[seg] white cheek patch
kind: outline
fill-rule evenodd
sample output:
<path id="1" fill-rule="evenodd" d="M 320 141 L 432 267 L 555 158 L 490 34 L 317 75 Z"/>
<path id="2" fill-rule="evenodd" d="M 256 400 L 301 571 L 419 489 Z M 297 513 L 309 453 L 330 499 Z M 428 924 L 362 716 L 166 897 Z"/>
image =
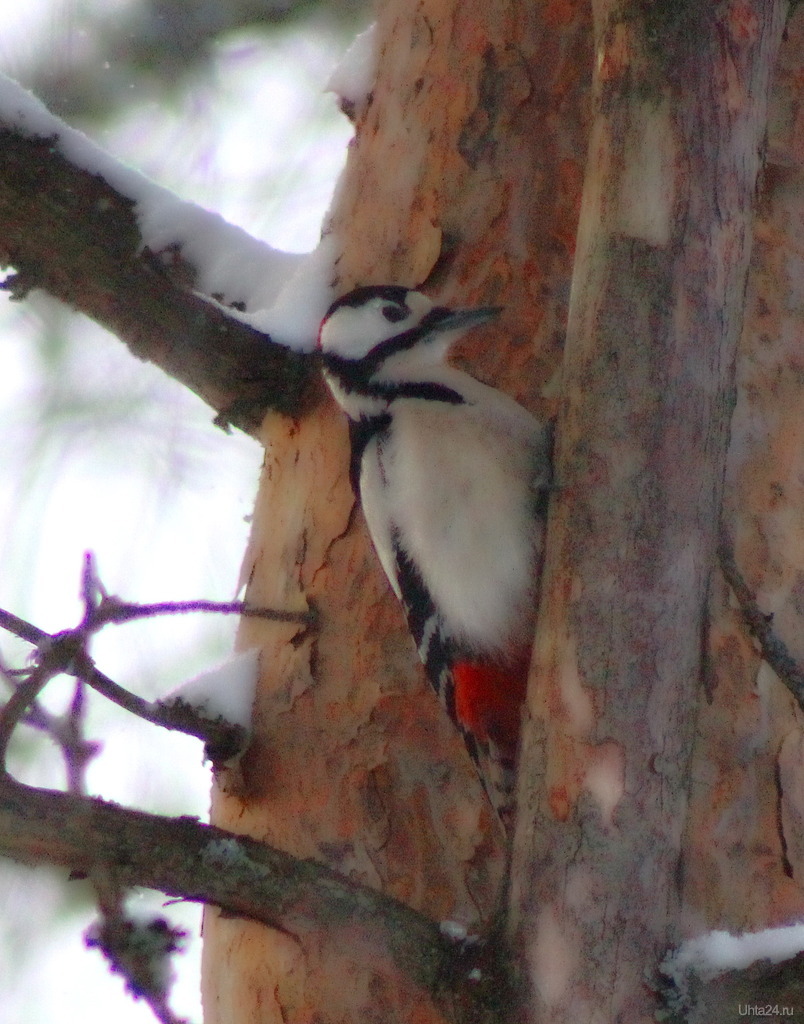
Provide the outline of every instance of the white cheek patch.
<path id="1" fill-rule="evenodd" d="M 421 292 L 410 292 L 407 297 L 406 302 L 413 315 L 410 319 L 411 325 L 420 322 L 423 318 L 433 307 L 433 302 Z"/>
<path id="2" fill-rule="evenodd" d="M 323 325 L 320 334 L 321 351 L 333 353 L 348 359 L 357 360 L 364 358 L 380 343 L 415 327 L 432 307 L 431 300 L 419 293 L 409 293 L 407 304 L 411 311 L 405 319 L 393 322 L 387 320 L 383 314 L 383 309 L 393 304 L 377 296 L 361 306 L 355 307 L 345 305 L 336 309 Z"/>
<path id="3" fill-rule="evenodd" d="M 380 311 L 365 307 L 359 308 L 345 306 L 336 310 L 322 327 L 320 339 L 322 351 L 336 354 L 349 359 L 360 359 L 367 355 L 376 344 L 396 333 L 396 326 L 387 322 L 382 316 Z"/>

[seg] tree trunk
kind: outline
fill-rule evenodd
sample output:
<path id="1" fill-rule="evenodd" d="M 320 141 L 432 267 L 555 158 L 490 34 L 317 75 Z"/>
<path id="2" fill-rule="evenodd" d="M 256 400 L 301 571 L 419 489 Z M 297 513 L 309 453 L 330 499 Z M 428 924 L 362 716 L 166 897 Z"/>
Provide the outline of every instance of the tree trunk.
<path id="1" fill-rule="evenodd" d="M 383 282 L 421 286 L 442 301 L 504 305 L 497 334 L 486 333 L 462 349 L 457 358 L 543 416 L 555 416 L 562 394 L 557 473 L 521 789 L 511 906 L 512 934 L 522 973 L 534 982 L 524 1009 L 496 1011 L 500 1020 L 643 1021 L 657 1006 L 648 978 L 671 943 L 711 925 L 762 925 L 801 910 L 801 887 L 786 872 L 774 820 L 802 814 L 792 781 L 776 799 L 768 735 L 750 749 L 757 720 L 742 719 L 742 742 L 723 718 L 755 704 L 745 680 L 759 664 L 720 582 L 714 559 L 755 183 L 769 77 L 785 11 L 782 3 L 636 4 L 626 19 L 597 3 L 595 45 L 587 5 L 559 0 L 527 5 L 500 0 L 388 0 L 378 19 L 379 68 L 369 102 L 361 115 L 330 227 L 338 241 L 337 286 Z M 251 602 L 318 608 L 321 626 L 306 634 L 246 621 L 239 642 L 263 648 L 255 741 L 239 768 L 218 780 L 212 821 L 330 865 L 424 910 L 480 930 L 493 917 L 504 867 L 503 842 L 459 741 L 427 688 L 399 610 L 377 565 L 349 488 L 346 426 L 324 395 L 313 413 L 297 423 L 270 415 L 262 427 L 267 459 L 245 566 Z M 420 993 L 371 934 L 346 921 L 311 943 L 211 912 L 205 918 L 204 998 L 207 1024 L 434 1022 L 460 1018 Z M 733 913 L 746 889 L 723 874 L 735 843 L 747 887 L 768 864 L 761 850 L 723 837 L 738 809 L 759 816 L 776 858 L 762 897 Z M 772 735 L 788 737 L 776 778 L 793 778 L 801 743 L 783 694 Z M 561 361 L 591 108 L 590 81 L 595 66 L 595 107 L 564 368 Z M 749 797 L 738 791 L 736 764 L 751 781 Z M 741 460 L 731 472 L 730 496 L 740 493 Z M 768 489 L 755 499 L 764 513 Z"/>
<path id="2" fill-rule="evenodd" d="M 249 600 L 294 606 L 309 598 L 321 614 L 320 630 L 299 642 L 248 621 L 241 631 L 241 645 L 261 644 L 263 672 L 255 741 L 242 766 L 242 779 L 225 778 L 213 799 L 214 823 L 263 838 L 304 857 L 312 857 L 396 895 L 437 919 L 454 919 L 477 931 L 496 907 L 504 864 L 502 838 L 461 743 L 428 688 L 400 612 L 377 563 L 349 487 L 346 426 L 329 402 L 323 399 L 314 415 L 297 424 L 269 416 L 264 428 L 267 457 L 246 566 Z M 545 415 L 555 408 L 555 388 L 543 392 L 559 366 L 585 146 L 586 69 L 591 66 L 590 25 L 584 10 L 551 13 L 511 3 L 429 1 L 425 4 L 387 3 L 379 16 L 380 62 L 371 102 L 359 122 L 331 227 L 340 242 L 339 287 L 385 282 L 421 286 L 446 302 L 492 302 L 506 306 L 501 331 L 472 361 L 474 369 Z M 321 1021 L 427 1022 L 443 1020 L 442 1013 L 389 968 L 387 953 L 366 957 L 367 939 L 342 928 L 312 950 L 285 936 L 208 911 L 205 921 L 204 996 L 207 1024 Z"/>
<path id="3" fill-rule="evenodd" d="M 700 741 L 714 738 L 711 709 L 704 707 L 693 762 L 693 743 L 712 644 L 717 659 L 722 612 L 709 629 L 710 608 L 723 604 L 716 552 L 757 173 L 765 129 L 770 78 L 786 15 L 786 4 L 643 6 L 640 18 L 607 1 L 595 4 L 596 108 L 581 216 L 565 360 L 565 403 L 559 423 L 556 499 L 551 510 L 546 569 L 521 776 L 522 813 L 515 851 L 511 908 L 515 941 L 531 971 L 531 1019 L 653 1021 L 660 960 L 672 944 L 706 926 L 764 926 L 776 916 L 767 891 L 788 889 L 786 909 L 802 912 L 802 891 L 783 877 L 781 860 L 752 907 L 742 880 L 706 877 L 721 893 L 725 882 L 745 902 L 739 922 L 713 914 L 691 889 L 708 875 L 696 856 L 713 823 L 699 801 L 713 771 L 741 763 L 739 750 L 711 751 Z M 732 827 L 721 806 L 716 811 L 718 828 Z M 773 819 L 775 800 L 754 812 Z M 693 815 L 686 818 L 691 787 Z"/>
<path id="4" fill-rule="evenodd" d="M 804 9 L 800 6 L 789 24 L 778 62 L 768 128 L 767 158 L 760 184 L 746 299 L 746 317 L 738 351 L 737 395 L 727 467 L 724 518 L 740 570 L 776 633 L 801 667 L 804 663 L 801 590 L 804 574 L 804 459 L 801 361 L 804 320 L 802 241 L 804 237 L 804 105 L 802 101 L 802 56 L 804 52 Z M 711 634 L 708 694 L 699 718 L 690 812 L 697 825 L 689 837 L 691 867 L 685 878 L 685 897 L 698 920 L 734 930 L 787 922 L 801 916 L 804 875 L 804 793 L 801 782 L 804 759 L 800 711 L 747 638 L 740 614 L 719 582 Z M 724 823 L 741 841 L 723 843 Z"/>

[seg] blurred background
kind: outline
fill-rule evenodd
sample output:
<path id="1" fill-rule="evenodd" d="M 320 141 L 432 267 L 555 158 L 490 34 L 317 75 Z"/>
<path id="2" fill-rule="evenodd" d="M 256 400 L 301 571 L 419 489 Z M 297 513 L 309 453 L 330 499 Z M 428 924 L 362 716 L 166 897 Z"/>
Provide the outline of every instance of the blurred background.
<path id="1" fill-rule="evenodd" d="M 80 615 L 79 580 L 84 550 L 94 550 L 102 580 L 109 591 L 131 600 L 233 599 L 262 455 L 256 442 L 214 428 L 210 409 L 155 368 L 135 361 L 114 337 L 39 293 L 18 304 L 0 294 L 0 605 L 51 633 L 75 625 Z M 53 112 L 179 196 L 205 206 L 278 248 L 301 253 L 314 247 L 352 129 L 323 86 L 352 38 L 368 24 L 371 12 L 362 0 L 32 0 L 4 10 L 0 27 L 0 70 L 36 93 Z M 85 950 L 82 935 L 95 916 L 88 884 L 42 869 L 24 869 L 0 860 L 0 1022 L 8 1023 L 146 1024 L 154 1019 L 146 1005 L 132 1001 L 96 951 Z M 210 780 L 199 743 L 147 726 L 97 700 L 89 702 L 86 734 L 104 747 L 88 769 L 89 789 L 100 796 L 160 813 L 206 816 Z M 195 616 L 110 627 L 94 641 L 93 652 L 102 671 L 150 700 L 228 657 L 236 624 L 233 618 Z M 165 909 L 170 921 L 190 932 L 187 950 L 176 962 L 173 1010 L 198 1022 L 199 908 L 177 904 Z M 16 775 L 33 785 L 64 786 L 64 764 L 52 744 L 29 728 L 16 735 L 11 759 Z M 52 686 L 44 703 L 61 712 L 73 693 L 67 680 Z M 28 647 L 2 636 L 0 653 L 5 663 L 20 665 Z M 158 911 L 164 901 L 155 893 L 134 896 L 132 906 Z"/>

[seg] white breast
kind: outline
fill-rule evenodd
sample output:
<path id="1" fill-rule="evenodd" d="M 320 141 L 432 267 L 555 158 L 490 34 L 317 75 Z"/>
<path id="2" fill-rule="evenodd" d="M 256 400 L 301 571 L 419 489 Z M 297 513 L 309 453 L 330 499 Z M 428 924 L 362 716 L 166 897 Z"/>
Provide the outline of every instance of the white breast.
<path id="1" fill-rule="evenodd" d="M 438 380 L 462 393 L 468 400 L 462 405 L 414 399 L 397 399 L 393 404 L 390 430 L 367 447 L 361 472 L 361 495 L 365 516 L 383 567 L 397 590 L 391 532 L 395 530 L 409 557 L 418 568 L 452 638 L 472 651 L 502 654 L 532 642 L 537 563 L 542 541 L 542 527 L 534 512 L 538 489 L 548 484 L 545 431 L 531 415 L 506 396 L 453 369 L 443 367 Z"/>

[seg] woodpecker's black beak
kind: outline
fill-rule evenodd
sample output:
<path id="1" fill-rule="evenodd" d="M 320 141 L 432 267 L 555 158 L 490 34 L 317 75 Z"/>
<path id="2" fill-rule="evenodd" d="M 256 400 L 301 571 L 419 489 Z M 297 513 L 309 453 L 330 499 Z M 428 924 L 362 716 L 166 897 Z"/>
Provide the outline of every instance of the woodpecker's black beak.
<path id="1" fill-rule="evenodd" d="M 502 312 L 502 307 L 480 307 L 472 309 L 454 310 L 444 307 L 434 307 L 426 316 L 425 321 L 430 331 L 444 332 L 455 330 L 464 330 L 487 322 L 497 317 Z"/>

